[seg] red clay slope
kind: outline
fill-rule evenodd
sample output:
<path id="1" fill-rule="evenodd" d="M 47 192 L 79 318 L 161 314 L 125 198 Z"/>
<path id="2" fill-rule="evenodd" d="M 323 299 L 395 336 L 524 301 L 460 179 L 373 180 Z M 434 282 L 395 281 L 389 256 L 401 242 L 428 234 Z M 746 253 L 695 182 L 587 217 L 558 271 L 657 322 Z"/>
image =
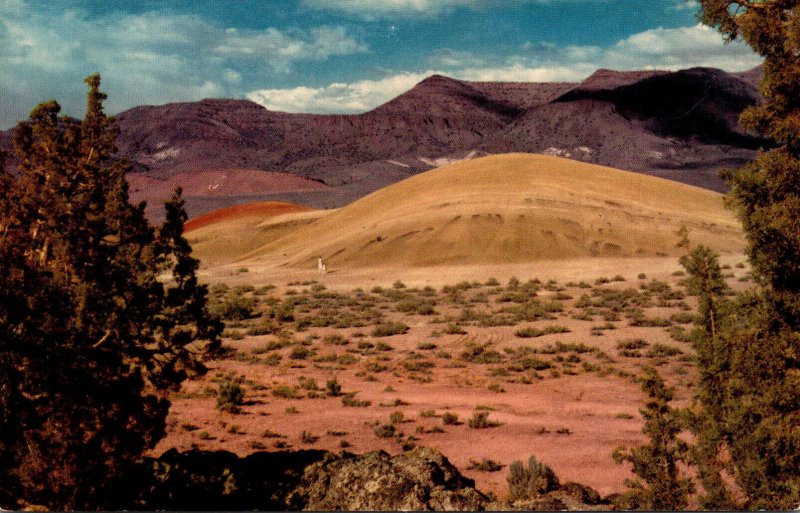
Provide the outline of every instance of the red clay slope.
<path id="1" fill-rule="evenodd" d="M 265 218 L 271 217 L 283 214 L 309 211 L 313 209 L 299 205 L 289 203 L 275 202 L 256 202 L 219 209 L 189 220 L 185 225 L 185 232 L 189 232 L 216 223 L 228 221 L 234 221 L 241 218 L 257 216 Z"/>

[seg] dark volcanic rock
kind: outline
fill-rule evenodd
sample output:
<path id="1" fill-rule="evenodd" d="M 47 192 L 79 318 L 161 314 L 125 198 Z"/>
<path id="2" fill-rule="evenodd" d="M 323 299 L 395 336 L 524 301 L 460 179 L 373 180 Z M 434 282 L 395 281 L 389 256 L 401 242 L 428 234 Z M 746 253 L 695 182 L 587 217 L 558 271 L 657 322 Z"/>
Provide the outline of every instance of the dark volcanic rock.
<path id="1" fill-rule="evenodd" d="M 350 454 L 329 457 L 312 465 L 306 470 L 301 483 L 290 499 L 290 505 L 293 509 L 316 510 L 434 510 L 445 511 L 468 510 L 483 510 L 489 499 L 476 490 L 473 481 L 463 477 L 447 459 L 435 450 L 427 448 L 417 448 L 393 457 L 382 451 L 358 456 Z"/>

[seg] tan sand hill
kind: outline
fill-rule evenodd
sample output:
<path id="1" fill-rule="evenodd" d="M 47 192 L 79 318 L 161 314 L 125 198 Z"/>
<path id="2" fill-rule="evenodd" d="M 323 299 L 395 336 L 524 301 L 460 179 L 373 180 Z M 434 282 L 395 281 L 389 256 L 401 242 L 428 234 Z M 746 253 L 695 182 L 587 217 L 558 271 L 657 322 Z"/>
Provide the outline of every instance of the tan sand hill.
<path id="1" fill-rule="evenodd" d="M 267 262 L 292 267 L 315 267 L 318 254 L 324 257 L 330 270 L 393 265 L 406 266 L 430 266 L 452 264 L 498 264 L 573 258 L 677 255 L 675 231 L 684 223 L 692 232 L 692 238 L 723 252 L 740 252 L 743 245 L 740 227 L 733 214 L 724 208 L 722 195 L 671 181 L 555 157 L 526 154 L 509 154 L 466 161 L 423 173 L 386 188 L 310 222 L 308 218 L 297 220 L 292 230 L 285 227 L 291 216 L 267 220 L 259 226 L 265 244 L 242 259 L 243 263 Z"/>

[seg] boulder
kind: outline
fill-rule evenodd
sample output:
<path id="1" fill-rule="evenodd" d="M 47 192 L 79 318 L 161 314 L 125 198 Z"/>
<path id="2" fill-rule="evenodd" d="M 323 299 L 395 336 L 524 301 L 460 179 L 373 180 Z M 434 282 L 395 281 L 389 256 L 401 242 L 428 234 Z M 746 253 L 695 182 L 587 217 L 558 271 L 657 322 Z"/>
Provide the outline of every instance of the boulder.
<path id="1" fill-rule="evenodd" d="M 600 494 L 595 490 L 588 486 L 573 482 L 568 482 L 561 485 L 559 490 L 564 494 L 583 504 L 590 505 L 599 505 L 602 501 Z"/>
<path id="2" fill-rule="evenodd" d="M 359 455 L 344 453 L 340 455 L 331 455 L 307 468 L 299 485 L 290 498 L 289 505 L 290 509 L 323 510 L 483 510 L 490 500 L 475 489 L 473 480 L 463 477 L 455 467 L 440 453 L 430 448 L 419 447 L 393 457 L 383 451 Z"/>

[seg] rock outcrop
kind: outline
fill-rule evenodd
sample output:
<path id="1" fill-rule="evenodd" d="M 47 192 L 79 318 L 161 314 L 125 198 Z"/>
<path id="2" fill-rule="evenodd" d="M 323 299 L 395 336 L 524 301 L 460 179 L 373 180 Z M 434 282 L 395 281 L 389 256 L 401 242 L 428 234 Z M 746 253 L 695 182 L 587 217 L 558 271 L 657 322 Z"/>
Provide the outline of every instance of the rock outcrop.
<path id="1" fill-rule="evenodd" d="M 429 510 L 449 511 L 466 510 L 483 510 L 489 499 L 474 488 L 474 481 L 466 478 L 442 455 L 433 449 L 420 447 L 393 457 L 382 451 L 362 455 L 344 454 L 340 456 L 331 455 L 307 468 L 299 486 L 292 495 L 289 506 L 293 509 L 316 510 Z"/>

